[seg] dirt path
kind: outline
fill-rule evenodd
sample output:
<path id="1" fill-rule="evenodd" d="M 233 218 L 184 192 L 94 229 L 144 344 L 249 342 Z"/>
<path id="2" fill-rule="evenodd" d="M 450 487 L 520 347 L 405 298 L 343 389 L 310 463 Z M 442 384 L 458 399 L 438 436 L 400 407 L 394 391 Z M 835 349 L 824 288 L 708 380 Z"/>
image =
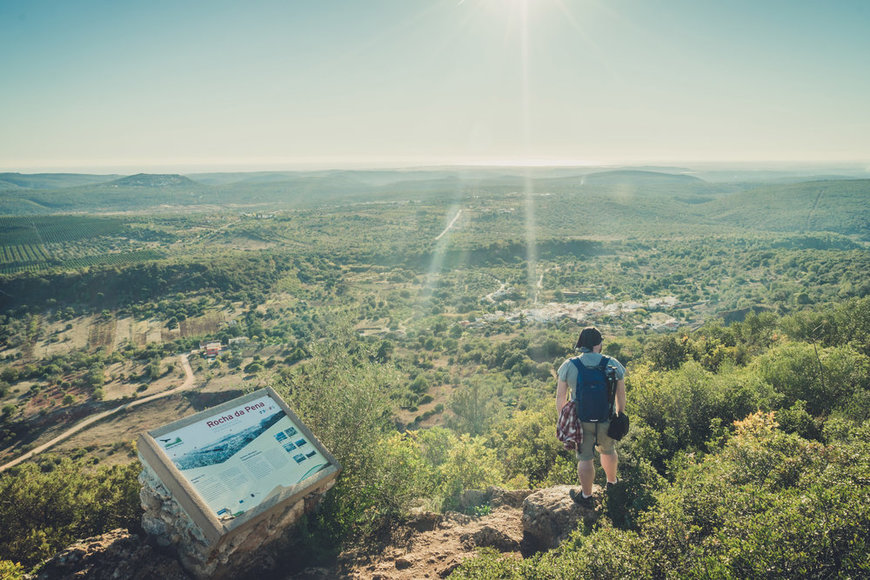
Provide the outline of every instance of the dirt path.
<path id="1" fill-rule="evenodd" d="M 463 209 L 459 209 L 457 213 L 446 227 L 435 239 L 435 241 L 439 240 L 442 237 L 452 228 L 462 213 Z"/>
<path id="2" fill-rule="evenodd" d="M 187 354 L 182 354 L 179 359 L 186 376 L 184 382 L 178 387 L 126 403 L 112 409 L 90 416 L 49 441 L 31 450 L 14 460 L 0 467 L 0 472 L 26 461 L 88 427 L 122 410 L 128 410 L 143 404 L 192 388 L 194 384 L 194 375 Z"/>
<path id="3" fill-rule="evenodd" d="M 406 536 L 391 544 L 380 554 L 360 557 L 347 563 L 338 570 L 331 570 L 326 575 L 332 577 L 387 580 L 412 580 L 424 578 L 442 578 L 448 576 L 463 560 L 474 555 L 477 548 L 485 546 L 494 548 L 500 552 L 521 558 L 520 545 L 523 536 L 522 509 L 504 505 L 481 517 L 473 517 L 456 513 L 445 516 L 439 521 L 422 521 L 406 530 Z"/>
<path id="4" fill-rule="evenodd" d="M 495 291 L 489 294 L 485 295 L 485 299 L 489 300 L 491 303 L 495 303 L 494 295 L 504 292 L 507 287 L 505 283 L 498 280 L 495 280 L 500 283 L 500 287 Z"/>

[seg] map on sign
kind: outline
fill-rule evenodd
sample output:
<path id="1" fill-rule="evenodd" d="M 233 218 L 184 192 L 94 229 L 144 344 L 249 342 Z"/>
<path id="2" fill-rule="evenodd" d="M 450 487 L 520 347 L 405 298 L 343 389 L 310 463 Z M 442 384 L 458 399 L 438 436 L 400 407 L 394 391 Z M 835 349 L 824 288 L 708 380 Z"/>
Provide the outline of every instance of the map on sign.
<path id="1" fill-rule="evenodd" d="M 303 481 L 312 475 L 328 467 L 330 463 L 304 435 L 273 398 L 263 396 L 157 437 L 157 443 L 218 518 L 232 518 L 240 515 L 287 488 Z"/>

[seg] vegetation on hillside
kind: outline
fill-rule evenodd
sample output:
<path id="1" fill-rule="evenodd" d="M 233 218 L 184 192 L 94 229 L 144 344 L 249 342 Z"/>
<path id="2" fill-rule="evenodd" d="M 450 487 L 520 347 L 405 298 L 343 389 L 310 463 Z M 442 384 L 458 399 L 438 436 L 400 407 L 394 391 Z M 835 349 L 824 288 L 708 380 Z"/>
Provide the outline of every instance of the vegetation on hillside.
<path id="1" fill-rule="evenodd" d="M 203 205 L 201 213 L 0 216 L 0 452 L 9 459 L 33 446 L 51 428 L 172 381 L 173 357 L 209 341 L 236 343 L 213 361 L 191 354 L 198 381 L 242 388 L 275 387 L 345 467 L 322 507 L 298 529 L 312 563 L 327 562 L 344 548 L 369 542 L 412 508 L 456 510 L 463 490 L 491 485 L 532 488 L 576 481 L 576 464 L 555 438 L 554 370 L 571 352 L 579 327 L 594 323 L 605 331 L 605 352 L 626 364 L 632 431 L 620 446 L 622 487 L 605 503 L 606 516 L 554 552 L 516 563 L 485 553 L 457 570 L 458 577 L 697 576 L 860 576 L 868 571 L 867 425 L 870 413 L 870 257 L 866 247 L 866 181 L 825 182 L 747 189 L 638 172 L 605 174 L 586 181 L 554 171 L 528 196 L 517 176 L 484 175 L 474 182 L 442 175 L 391 174 L 290 176 L 296 188 L 283 202 L 244 211 Z M 98 459 L 128 446 L 123 442 L 109 442 L 67 457 L 49 456 L 0 473 L 0 570 L 29 569 L 69 540 L 138 521 L 137 462 L 108 467 Z M 217 175 L 193 181 L 137 178 L 110 186 L 125 202 L 210 204 L 250 186 L 253 202 L 273 203 L 288 182 L 264 173 L 237 182 Z M 113 204 L 109 191 L 78 183 L 74 203 L 97 191 L 94 203 Z M 22 199 L 29 182 L 17 178 L 5 201 Z M 772 214 L 761 207 L 781 194 L 794 198 Z M 580 207 L 607 207 L 594 224 Z M 59 195 L 44 182 L 40 204 Z"/>
<path id="2" fill-rule="evenodd" d="M 606 501 L 606 515 L 595 528 L 580 531 L 558 551 L 519 563 L 485 554 L 460 568 L 459 577 L 575 576 L 578 569 L 602 576 L 734 575 L 738 577 L 762 575 L 765 569 L 785 577 L 855 576 L 869 565 L 865 543 L 870 527 L 866 482 L 870 469 L 867 441 L 869 378 L 865 336 L 870 330 L 870 298 L 842 303 L 831 318 L 852 320 L 852 327 L 831 326 L 806 337 L 804 329 L 829 312 L 807 312 L 783 317 L 767 314 L 727 326 L 712 323 L 693 332 L 668 335 L 647 344 L 631 366 L 628 395 L 634 426 L 620 447 L 622 487 Z M 302 525 L 313 555 L 326 560 L 349 543 L 363 541 L 416 505 L 437 509 L 455 509 L 462 490 L 487 486 L 532 487 L 575 482 L 573 459 L 555 440 L 553 395 L 549 388 L 527 399 L 523 409 L 503 407 L 495 391 L 510 385 L 480 384 L 476 401 L 453 402 L 458 412 L 453 426 L 398 432 L 392 421 L 393 400 L 403 379 L 397 364 L 379 362 L 377 349 L 359 338 L 343 315 L 323 321 L 308 357 L 275 385 L 344 466 L 345 472 L 316 515 Z M 5 527 L 1 541 L 6 556 L 31 566 L 78 535 L 96 533 L 121 525 L 135 525 L 138 511 L 136 464 L 82 473 L 81 462 L 47 458 L 0 475 Z"/>

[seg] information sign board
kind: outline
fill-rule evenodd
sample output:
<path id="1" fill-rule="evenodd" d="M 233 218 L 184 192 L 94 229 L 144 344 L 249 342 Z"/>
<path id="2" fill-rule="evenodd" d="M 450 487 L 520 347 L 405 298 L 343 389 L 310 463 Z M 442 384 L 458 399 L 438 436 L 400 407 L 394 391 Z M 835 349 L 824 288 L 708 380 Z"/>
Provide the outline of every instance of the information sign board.
<path id="1" fill-rule="evenodd" d="M 199 520 L 216 529 L 211 535 L 218 536 L 290 497 L 299 496 L 306 488 L 322 484 L 325 478 L 335 478 L 340 468 L 337 462 L 272 389 L 263 389 L 144 434 L 140 439 L 140 454 L 145 462 L 152 466 L 165 484 L 167 475 L 172 485 L 168 485 L 184 508 L 199 513 Z"/>

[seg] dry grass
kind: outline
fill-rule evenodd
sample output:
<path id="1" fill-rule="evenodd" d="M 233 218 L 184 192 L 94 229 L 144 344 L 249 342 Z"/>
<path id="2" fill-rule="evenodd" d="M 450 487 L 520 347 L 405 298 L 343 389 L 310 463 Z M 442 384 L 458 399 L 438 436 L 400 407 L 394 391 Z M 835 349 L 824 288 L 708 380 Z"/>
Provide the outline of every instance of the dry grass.
<path id="1" fill-rule="evenodd" d="M 198 336 L 217 333 L 225 321 L 222 312 L 210 312 L 202 316 L 184 320 L 179 323 L 180 335 L 185 338 L 193 336 Z"/>
<path id="2" fill-rule="evenodd" d="M 114 319 L 106 320 L 99 318 L 95 318 L 89 328 L 88 341 L 88 347 L 93 350 L 103 347 L 109 352 L 113 348 L 114 342 L 116 322 Z"/>

